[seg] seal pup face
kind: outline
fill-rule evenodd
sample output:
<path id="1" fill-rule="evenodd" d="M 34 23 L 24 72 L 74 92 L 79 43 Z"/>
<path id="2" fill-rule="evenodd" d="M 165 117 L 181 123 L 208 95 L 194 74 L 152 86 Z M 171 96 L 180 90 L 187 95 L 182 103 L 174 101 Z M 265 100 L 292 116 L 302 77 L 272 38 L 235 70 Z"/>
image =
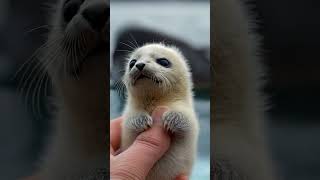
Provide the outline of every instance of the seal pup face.
<path id="1" fill-rule="evenodd" d="M 147 44 L 135 50 L 130 56 L 128 60 L 125 73 L 123 79 L 124 83 L 130 92 L 135 93 L 143 92 L 148 93 L 165 93 L 169 91 L 180 90 L 185 87 L 191 87 L 190 80 L 191 76 L 190 74 L 188 65 L 185 59 L 178 49 L 172 46 L 166 46 L 162 44 Z"/>
<path id="2" fill-rule="evenodd" d="M 58 76 L 62 74 L 68 76 L 72 75 L 77 76 L 81 75 L 82 64 L 87 61 L 91 61 L 99 59 L 104 59 L 107 63 L 107 53 L 109 45 L 109 41 L 106 34 L 109 32 L 109 0 L 60 0 L 54 9 L 54 14 L 52 15 L 51 26 L 47 44 L 42 58 L 45 65 L 51 74 L 51 76 Z"/>

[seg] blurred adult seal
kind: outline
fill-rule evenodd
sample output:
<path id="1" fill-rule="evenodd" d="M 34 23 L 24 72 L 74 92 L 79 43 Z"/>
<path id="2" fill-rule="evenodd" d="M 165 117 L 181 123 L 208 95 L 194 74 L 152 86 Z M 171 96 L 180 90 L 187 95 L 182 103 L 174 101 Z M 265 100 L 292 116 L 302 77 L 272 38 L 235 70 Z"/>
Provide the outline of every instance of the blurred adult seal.
<path id="1" fill-rule="evenodd" d="M 163 114 L 161 118 L 161 122 L 164 128 L 172 134 L 170 148 L 152 168 L 147 176 L 146 180 L 171 180 L 181 174 L 191 175 L 192 166 L 196 156 L 199 126 L 193 102 L 193 85 L 189 68 L 187 61 L 180 51 L 175 47 L 157 43 L 148 44 L 138 48 L 131 53 L 126 65 L 126 71 L 123 77 L 123 80 L 128 92 L 128 97 L 124 113 L 124 119 L 122 127 L 121 146 L 121 150 L 125 150 L 129 147 L 140 133 L 148 129 L 153 123 L 151 115 L 155 108 L 162 106 L 168 107 L 168 111 Z"/>
<path id="2" fill-rule="evenodd" d="M 109 103 L 108 96 L 107 78 L 108 70 L 107 57 L 109 57 L 109 17 L 109 2 L 105 0 L 59 0 L 53 8 L 54 12 L 51 17 L 50 24 L 50 30 L 47 42 L 42 49 L 42 53 L 40 58 L 41 67 L 49 74 L 53 87 L 54 95 L 53 99 L 56 107 L 56 111 L 52 123 L 53 128 L 49 143 L 39 164 L 37 176 L 41 179 L 55 180 L 60 179 L 85 179 L 88 177 L 93 177 L 103 171 L 107 172 L 106 168 L 110 165 L 107 160 L 107 146 L 105 143 L 107 131 L 107 120 L 109 117 L 107 105 Z"/>
<path id="3" fill-rule="evenodd" d="M 211 138 L 213 161 L 212 174 L 216 179 L 267 180 L 275 179 L 273 167 L 265 139 L 264 134 L 265 127 L 264 124 L 265 117 L 264 112 L 264 99 L 259 91 L 262 84 L 261 76 L 263 75 L 260 59 L 257 55 L 258 49 L 258 39 L 249 25 L 248 11 L 244 6 L 240 0 L 214 0 L 212 4 L 212 16 L 214 24 L 213 35 L 213 65 L 212 69 L 213 77 L 213 99 L 211 107 L 211 116 L 213 120 L 211 124 L 213 131 Z"/>

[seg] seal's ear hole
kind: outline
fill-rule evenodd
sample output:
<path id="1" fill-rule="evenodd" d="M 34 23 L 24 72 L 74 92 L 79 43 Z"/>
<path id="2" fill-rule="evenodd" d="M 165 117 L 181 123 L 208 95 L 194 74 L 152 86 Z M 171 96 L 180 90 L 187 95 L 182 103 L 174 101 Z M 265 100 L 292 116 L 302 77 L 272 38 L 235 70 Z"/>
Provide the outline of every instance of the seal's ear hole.
<path id="1" fill-rule="evenodd" d="M 171 67 L 171 63 L 168 59 L 164 58 L 158 58 L 160 59 L 156 59 L 156 62 L 162 66 L 167 68 Z"/>

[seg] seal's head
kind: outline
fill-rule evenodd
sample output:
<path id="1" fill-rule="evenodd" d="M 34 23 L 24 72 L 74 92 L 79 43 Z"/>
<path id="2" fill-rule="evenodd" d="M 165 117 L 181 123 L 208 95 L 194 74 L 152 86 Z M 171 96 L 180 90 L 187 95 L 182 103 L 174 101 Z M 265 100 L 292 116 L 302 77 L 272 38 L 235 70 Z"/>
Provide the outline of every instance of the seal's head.
<path id="1" fill-rule="evenodd" d="M 128 59 L 126 70 L 123 79 L 124 83 L 129 91 L 133 94 L 142 94 L 140 93 L 149 94 L 165 94 L 169 92 L 184 92 L 190 89 L 192 85 L 191 80 L 191 76 L 190 72 L 189 67 L 184 57 L 177 48 L 172 46 L 168 46 L 161 44 L 154 43 L 152 44 L 148 44 L 141 47 L 132 52 Z"/>
<path id="2" fill-rule="evenodd" d="M 67 74 L 62 72 L 69 72 L 67 75 L 78 73 L 78 75 L 83 62 L 98 59 L 106 59 L 107 55 L 106 53 L 109 47 L 109 41 L 107 35 L 109 31 L 109 4 L 108 0 L 60 0 L 54 8 L 54 12 L 52 16 L 51 25 L 48 41 L 45 49 L 45 53 L 41 59 L 45 60 L 44 64 L 49 67 L 49 71 L 56 70 L 61 72 L 51 72 L 57 74 Z"/>

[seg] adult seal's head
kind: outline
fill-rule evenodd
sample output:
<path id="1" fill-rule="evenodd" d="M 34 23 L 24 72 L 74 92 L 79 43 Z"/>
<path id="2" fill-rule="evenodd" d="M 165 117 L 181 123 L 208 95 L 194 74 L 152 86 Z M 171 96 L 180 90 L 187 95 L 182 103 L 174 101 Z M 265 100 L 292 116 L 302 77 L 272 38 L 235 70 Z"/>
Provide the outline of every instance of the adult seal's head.
<path id="1" fill-rule="evenodd" d="M 80 76 L 82 68 L 84 62 L 89 61 L 95 61 L 102 59 L 106 62 L 107 54 L 109 46 L 109 38 L 107 35 L 109 31 L 109 2 L 105 0 L 61 0 L 55 7 L 54 15 L 52 16 L 50 33 L 42 59 L 52 77 L 71 76 Z"/>
<path id="2" fill-rule="evenodd" d="M 44 72 L 49 74 L 49 76 L 52 81 L 54 106 L 55 108 L 52 124 L 54 128 L 50 137 L 50 143 L 48 143 L 47 151 L 41 161 L 38 172 L 40 179 L 54 180 L 59 179 L 84 179 L 94 176 L 98 170 L 108 168 L 109 163 L 105 159 L 105 154 L 107 150 L 105 143 L 107 129 L 106 120 L 109 116 L 107 105 L 109 104 L 107 83 L 109 48 L 109 2 L 105 0 L 60 0 L 55 7 L 54 15 L 52 15 L 51 26 L 47 43 L 40 49 L 44 51 L 37 66 L 44 67 Z M 43 77 L 41 76 L 37 81 L 41 83 Z"/>

